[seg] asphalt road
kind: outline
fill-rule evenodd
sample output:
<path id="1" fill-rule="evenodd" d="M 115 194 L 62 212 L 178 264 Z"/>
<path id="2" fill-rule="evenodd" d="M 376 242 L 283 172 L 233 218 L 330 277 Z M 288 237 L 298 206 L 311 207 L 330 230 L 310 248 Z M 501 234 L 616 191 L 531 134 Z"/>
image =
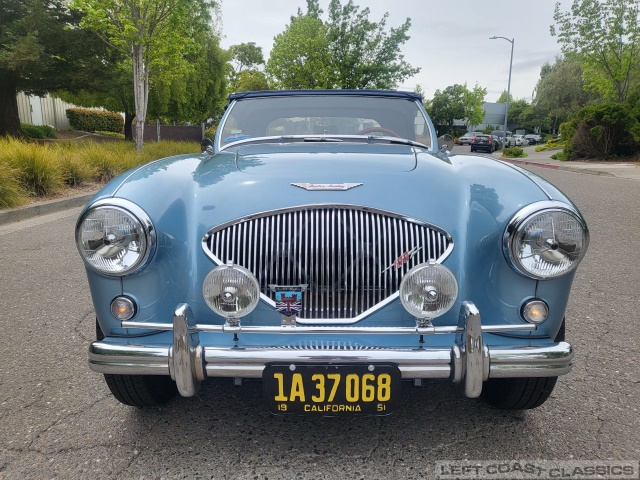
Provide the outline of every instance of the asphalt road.
<path id="1" fill-rule="evenodd" d="M 233 387 L 230 380 L 209 381 L 195 398 L 179 398 L 164 408 L 142 411 L 119 404 L 111 397 L 100 375 L 87 367 L 87 346 L 94 336 L 94 318 L 83 267 L 74 247 L 73 228 L 78 209 L 0 227 L 0 479 L 92 478 L 345 479 L 431 478 L 435 460 L 495 460 L 516 459 L 577 460 L 640 460 L 640 330 L 638 326 L 640 266 L 640 193 L 636 181 L 536 168 L 531 169 L 569 193 L 586 217 L 591 230 L 591 248 L 578 271 L 567 314 L 567 337 L 577 348 L 573 373 L 560 379 L 551 399 L 537 411 L 506 413 L 464 397 L 458 387 L 438 381 L 421 388 L 405 386 L 400 410 L 389 417 L 338 419 L 272 417 L 263 408 L 259 381 Z"/>

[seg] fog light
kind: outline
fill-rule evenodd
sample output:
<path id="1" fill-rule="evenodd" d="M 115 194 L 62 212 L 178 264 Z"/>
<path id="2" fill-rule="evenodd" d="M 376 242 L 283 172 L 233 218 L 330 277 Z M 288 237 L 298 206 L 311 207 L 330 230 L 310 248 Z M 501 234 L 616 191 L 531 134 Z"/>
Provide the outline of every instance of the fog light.
<path id="1" fill-rule="evenodd" d="M 522 316 L 528 323 L 538 324 L 546 320 L 548 316 L 549 310 L 547 305 L 544 301 L 536 299 L 526 301 L 522 308 Z"/>
<path id="2" fill-rule="evenodd" d="M 116 297 L 111 303 L 110 309 L 113 316 L 121 321 L 125 321 L 131 319 L 135 314 L 136 310 L 134 302 L 130 298 L 126 297 Z"/>
<path id="3" fill-rule="evenodd" d="M 260 290 L 258 282 L 251 272 L 245 268 L 237 265 L 225 265 L 214 268 L 206 277 L 203 284 L 203 296 L 208 306 L 216 313 L 228 319 L 238 319 L 251 313 L 257 305 L 260 297 Z"/>
<path id="4" fill-rule="evenodd" d="M 400 287 L 400 299 L 405 309 L 416 318 L 423 319 L 431 319 L 443 315 L 452 307 L 456 300 L 458 292 L 458 286 L 454 275 L 448 268 L 440 264 L 430 263 L 424 263 L 413 268 L 403 277 Z"/>

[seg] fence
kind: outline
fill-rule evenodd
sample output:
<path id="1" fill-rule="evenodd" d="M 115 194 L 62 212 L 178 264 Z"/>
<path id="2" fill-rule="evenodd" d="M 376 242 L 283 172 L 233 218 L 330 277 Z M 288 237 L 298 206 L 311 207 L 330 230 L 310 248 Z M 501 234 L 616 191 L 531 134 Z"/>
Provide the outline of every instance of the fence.
<path id="1" fill-rule="evenodd" d="M 17 96 L 18 108 L 20 122 L 35 125 L 50 125 L 58 129 L 66 129 L 70 127 L 69 122 L 66 116 L 66 108 L 74 108 L 74 105 L 64 102 L 60 99 L 51 97 L 47 95 L 44 97 L 28 96 L 20 91 Z"/>
<path id="2" fill-rule="evenodd" d="M 197 126 L 188 126 L 162 125 L 158 123 L 154 125 L 145 125 L 144 132 L 144 141 L 150 141 L 173 140 L 180 141 L 194 141 L 200 143 L 204 137 L 204 124 Z M 136 136 L 135 123 L 132 127 L 132 132 L 135 139 Z"/>

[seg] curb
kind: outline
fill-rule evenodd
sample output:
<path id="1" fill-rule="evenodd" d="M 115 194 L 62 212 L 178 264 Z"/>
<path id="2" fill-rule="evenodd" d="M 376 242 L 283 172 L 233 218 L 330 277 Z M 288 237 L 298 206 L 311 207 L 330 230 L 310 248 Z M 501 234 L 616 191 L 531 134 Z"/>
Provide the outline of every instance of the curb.
<path id="1" fill-rule="evenodd" d="M 18 207 L 14 209 L 0 210 L 0 225 L 16 222 L 39 216 L 58 212 L 72 208 L 83 206 L 88 203 L 91 198 L 95 195 L 95 192 L 85 194 L 80 194 L 65 198 Z"/>

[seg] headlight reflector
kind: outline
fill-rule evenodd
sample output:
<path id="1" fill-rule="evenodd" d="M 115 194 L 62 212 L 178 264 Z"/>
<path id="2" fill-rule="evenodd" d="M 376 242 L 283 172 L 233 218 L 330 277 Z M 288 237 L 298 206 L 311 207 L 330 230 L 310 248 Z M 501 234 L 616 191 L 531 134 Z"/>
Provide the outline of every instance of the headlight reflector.
<path id="1" fill-rule="evenodd" d="M 251 272 L 245 268 L 237 265 L 225 265 L 216 267 L 206 277 L 203 283 L 203 295 L 208 306 L 216 313 L 228 319 L 238 319 L 247 315 L 253 311 L 259 302 L 260 290 L 258 282 Z"/>
<path id="2" fill-rule="evenodd" d="M 80 218 L 76 230 L 76 242 L 80 255 L 88 266 L 100 273 L 118 276 L 126 274 L 136 270 L 146 261 L 155 242 L 155 234 L 151 222 L 140 208 L 129 202 L 120 201 L 126 206 L 121 206 L 106 204 L 98 204 L 90 209 Z"/>
<path id="3" fill-rule="evenodd" d="M 400 299 L 405 309 L 414 316 L 421 319 L 431 319 L 443 315 L 452 307 L 456 300 L 458 292 L 458 286 L 454 275 L 448 268 L 440 264 L 432 263 L 424 263 L 414 267 L 403 277 L 400 287 Z"/>
<path id="4" fill-rule="evenodd" d="M 589 238 L 587 227 L 583 219 L 575 212 L 569 209 L 560 207 L 551 208 L 535 211 L 530 206 L 517 214 L 509 225 L 505 234 L 505 250 L 512 266 L 521 273 L 535 279 L 547 279 L 560 277 L 574 270 L 585 255 Z"/>

